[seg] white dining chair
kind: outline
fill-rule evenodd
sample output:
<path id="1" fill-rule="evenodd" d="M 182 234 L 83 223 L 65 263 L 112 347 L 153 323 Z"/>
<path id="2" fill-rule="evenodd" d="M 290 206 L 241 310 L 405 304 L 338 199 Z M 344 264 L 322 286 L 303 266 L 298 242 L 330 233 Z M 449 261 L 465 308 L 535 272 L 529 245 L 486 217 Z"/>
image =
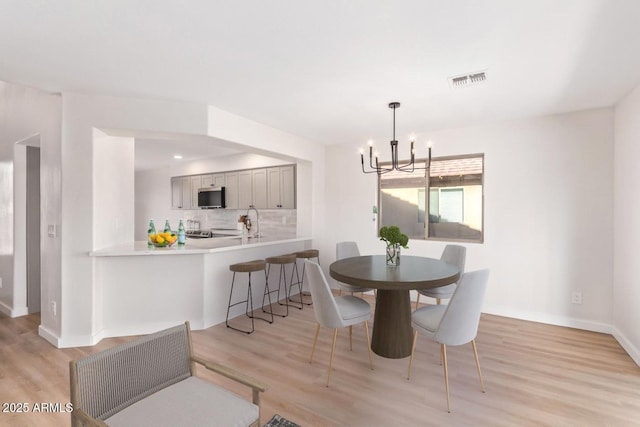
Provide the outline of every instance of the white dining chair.
<path id="1" fill-rule="evenodd" d="M 483 300 L 489 277 L 489 270 L 480 270 L 467 273 L 463 275 L 448 305 L 433 305 L 420 308 L 412 314 L 412 326 L 414 330 L 414 337 L 412 350 L 410 358 L 407 379 L 409 379 L 417 340 L 418 333 L 425 335 L 432 340 L 441 344 L 441 356 L 444 369 L 445 388 L 447 397 L 447 409 L 450 413 L 450 405 L 447 358 L 446 353 L 446 346 L 460 346 L 471 341 L 482 391 L 485 392 L 475 340 L 478 328 Z"/>
<path id="2" fill-rule="evenodd" d="M 313 303 L 313 307 L 317 325 L 309 363 L 312 363 L 319 332 L 321 326 L 334 329 L 333 338 L 328 369 L 326 386 L 329 386 L 338 328 L 364 323 L 371 369 L 374 370 L 370 343 L 368 323 L 371 311 L 369 303 L 363 299 L 350 295 L 334 297 L 319 264 L 305 259 L 305 272 Z M 350 345 L 352 335 L 350 330 Z"/>
<path id="3" fill-rule="evenodd" d="M 445 246 L 440 259 L 459 268 L 461 275 L 464 273 L 466 254 L 466 248 L 463 246 L 450 244 Z M 457 284 L 453 283 L 451 284 L 434 288 L 418 290 L 415 306 L 415 310 L 417 310 L 419 306 L 420 296 L 422 295 L 436 299 L 436 304 L 441 304 L 441 299 L 449 299 L 455 291 Z"/>
<path id="4" fill-rule="evenodd" d="M 338 242 L 336 245 L 336 260 L 361 256 L 356 242 L 352 241 L 345 241 L 343 242 Z M 354 286 L 346 283 L 338 282 L 337 283 L 340 288 L 339 291 L 341 296 L 343 290 L 351 293 L 358 292 L 365 292 L 372 291 L 372 288 L 365 288 Z"/>

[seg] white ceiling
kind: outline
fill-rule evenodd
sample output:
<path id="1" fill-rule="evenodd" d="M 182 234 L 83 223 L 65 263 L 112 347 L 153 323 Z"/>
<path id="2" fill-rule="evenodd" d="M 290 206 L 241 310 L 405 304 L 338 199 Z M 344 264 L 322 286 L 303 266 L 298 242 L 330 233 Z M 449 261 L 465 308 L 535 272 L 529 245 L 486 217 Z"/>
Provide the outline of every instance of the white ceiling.
<path id="1" fill-rule="evenodd" d="M 67 91 L 170 99 L 205 103 L 321 143 L 365 142 L 369 137 L 383 142 L 391 138 L 391 111 L 386 106 L 391 100 L 403 103 L 397 114 L 397 135 L 400 140 L 411 133 L 527 116 L 558 113 L 613 105 L 640 82 L 640 0 L 327 0 L 317 1 L 285 0 L 194 0 L 186 1 L 152 0 L 0 0 L 0 80 L 56 91 Z M 448 86 L 447 77 L 485 69 L 489 80 L 475 87 L 453 90 Z"/>

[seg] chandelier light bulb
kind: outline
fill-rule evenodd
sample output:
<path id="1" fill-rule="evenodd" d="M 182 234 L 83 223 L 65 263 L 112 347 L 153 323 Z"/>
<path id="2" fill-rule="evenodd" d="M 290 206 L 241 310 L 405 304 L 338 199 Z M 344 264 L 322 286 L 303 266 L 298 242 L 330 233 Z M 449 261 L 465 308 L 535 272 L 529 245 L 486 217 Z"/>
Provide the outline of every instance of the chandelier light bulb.
<path id="1" fill-rule="evenodd" d="M 371 147 L 373 146 L 373 141 L 374 140 L 370 139 L 368 141 L 368 146 Z"/>
<path id="2" fill-rule="evenodd" d="M 426 144 L 427 148 L 432 148 L 433 144 L 431 140 L 428 140 Z"/>

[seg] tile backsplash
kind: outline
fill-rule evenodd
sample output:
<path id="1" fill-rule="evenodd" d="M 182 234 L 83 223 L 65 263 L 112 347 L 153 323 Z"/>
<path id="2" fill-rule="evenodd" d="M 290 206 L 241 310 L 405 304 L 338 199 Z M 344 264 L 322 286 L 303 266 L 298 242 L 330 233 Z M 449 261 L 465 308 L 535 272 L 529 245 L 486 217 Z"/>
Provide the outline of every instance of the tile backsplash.
<path id="1" fill-rule="evenodd" d="M 201 229 L 205 230 L 214 228 L 223 229 L 235 229 L 240 216 L 247 214 L 247 210 L 221 209 L 201 209 L 199 210 L 172 210 L 169 219 L 172 228 L 177 230 L 179 220 L 183 219 L 185 228 L 188 228 L 187 220 L 198 221 Z M 264 236 L 295 237 L 297 228 L 297 211 L 294 209 L 259 209 L 260 229 L 260 233 Z M 256 214 L 253 209 L 249 213 L 251 219 L 254 224 L 256 223 Z M 156 222 L 156 227 L 164 227 L 164 220 L 157 219 Z"/>

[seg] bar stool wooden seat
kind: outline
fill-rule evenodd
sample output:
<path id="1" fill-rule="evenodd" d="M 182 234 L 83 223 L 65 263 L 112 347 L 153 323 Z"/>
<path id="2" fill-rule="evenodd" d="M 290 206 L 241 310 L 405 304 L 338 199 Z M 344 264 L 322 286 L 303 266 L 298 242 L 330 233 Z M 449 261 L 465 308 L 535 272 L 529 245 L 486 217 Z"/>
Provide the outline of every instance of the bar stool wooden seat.
<path id="1" fill-rule="evenodd" d="M 304 284 L 305 270 L 304 260 L 310 260 L 315 258 L 316 262 L 319 264 L 319 249 L 306 249 L 308 250 L 299 251 L 295 253 L 297 259 L 303 259 L 303 264 L 302 277 L 301 279 L 298 273 L 297 262 L 295 266 L 297 283 L 301 291 L 299 295 L 311 296 L 311 294 L 307 292 L 303 293 L 302 289 Z M 304 302 L 305 305 L 312 305 L 312 301 L 310 302 Z"/>
<path id="2" fill-rule="evenodd" d="M 253 260 L 251 261 L 233 264 L 229 266 L 229 270 L 233 272 L 233 275 L 228 307 L 225 323 L 227 327 L 235 330 L 249 334 L 253 333 L 255 329 L 254 322 L 254 318 L 263 320 L 269 323 L 273 323 L 273 316 L 271 313 L 271 320 L 254 316 L 253 311 L 251 273 L 263 271 L 265 275 L 265 293 L 269 298 L 270 311 L 272 312 L 271 301 L 268 285 L 268 276 L 266 270 L 266 264 L 265 260 Z M 232 326 L 229 322 L 229 315 L 231 307 L 238 305 L 244 303 L 246 304 L 245 315 L 251 319 L 251 329 L 248 330 Z M 248 273 L 248 280 L 247 299 L 232 303 L 233 292 L 235 281 L 236 273 Z"/>
<path id="3" fill-rule="evenodd" d="M 289 313 L 289 298 L 291 291 L 291 287 L 295 284 L 293 281 L 295 265 L 297 258 L 295 254 L 285 254 L 266 258 L 267 270 L 267 276 L 269 276 L 272 265 L 280 265 L 279 274 L 278 289 L 269 290 L 265 288 L 265 292 L 263 296 L 263 312 L 264 310 L 264 305 L 265 297 L 270 293 L 277 292 L 277 301 L 279 305 L 284 305 L 286 308 L 285 314 L 270 313 L 268 314 L 277 315 L 283 317 L 287 317 Z M 286 266 L 286 265 L 292 264 L 291 275 L 288 288 L 287 289 Z M 283 286 L 284 288 L 284 303 L 280 302 L 280 291 Z M 300 296 L 300 306 L 292 305 L 297 308 L 302 309 L 302 296 Z M 298 286 L 301 292 L 300 284 Z"/>

